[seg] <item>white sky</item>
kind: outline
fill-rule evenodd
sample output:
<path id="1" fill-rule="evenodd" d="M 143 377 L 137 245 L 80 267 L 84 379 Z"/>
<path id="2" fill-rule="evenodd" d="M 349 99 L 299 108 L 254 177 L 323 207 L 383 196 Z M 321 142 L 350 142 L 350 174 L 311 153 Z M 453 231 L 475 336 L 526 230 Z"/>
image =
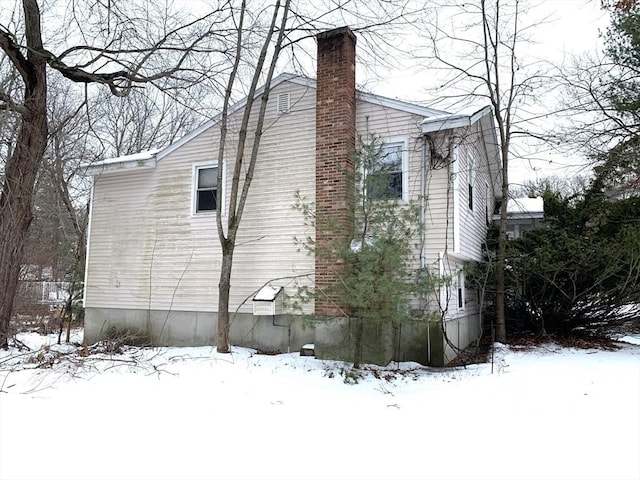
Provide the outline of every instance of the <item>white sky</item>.
<path id="1" fill-rule="evenodd" d="M 524 45 L 518 50 L 520 57 L 524 53 L 531 58 L 543 59 L 560 66 L 574 56 L 587 52 L 601 51 L 602 47 L 601 33 L 605 31 L 609 23 L 609 14 L 600 8 L 600 0 L 542 0 L 530 11 L 530 19 L 547 19 L 529 32 L 533 43 Z M 560 154 L 553 152 L 542 146 L 531 147 L 522 146 L 517 149 L 525 158 L 513 158 L 510 165 L 510 180 L 513 185 L 528 180 L 536 180 L 550 175 L 569 176 L 585 172 L 584 168 L 585 160 L 578 154 Z M 398 73 L 375 85 L 373 89 L 380 94 L 393 97 L 405 95 L 406 100 L 414 100 L 418 99 L 428 102 L 434 97 L 434 93 L 428 91 L 428 75 L 424 73 L 417 75 L 409 75 Z M 557 107 L 557 101 L 549 99 L 545 111 L 551 112 Z M 552 126 L 556 119 L 552 115 L 545 121 Z M 408 98 L 406 92 L 415 92 Z"/>
<path id="2" fill-rule="evenodd" d="M 601 47 L 600 33 L 606 29 L 609 19 L 608 14 L 600 9 L 600 0 L 540 0 L 531 12 L 532 18 L 548 18 L 547 23 L 539 24 L 531 33 L 538 45 L 527 45 L 532 56 L 552 61 L 558 64 L 571 55 L 576 55 L 586 51 L 593 51 Z M 432 104 L 435 97 L 434 93 L 427 90 L 432 76 L 424 71 L 419 74 L 408 70 L 400 70 L 388 71 L 376 78 L 360 66 L 357 79 L 358 84 L 364 84 L 368 90 L 378 94 L 410 101 L 419 101 L 426 104 Z M 571 169 L 567 165 L 584 164 L 583 160 L 577 156 L 569 158 L 538 148 L 523 160 L 513 160 L 510 170 L 512 183 L 518 183 L 526 179 L 535 179 L 550 175 L 564 175 L 575 173 L 576 169 Z M 308 61 L 315 56 L 315 45 L 311 42 L 306 45 L 310 49 Z M 201 0 L 178 0 L 193 8 Z M 0 6 L 13 4 L 12 0 L 0 0 Z M 553 111 L 556 105 L 550 104 L 547 111 Z M 549 117 L 548 121 L 551 125 L 555 119 Z M 310 72 L 314 71 L 313 65 L 310 61 Z M 443 109 L 444 105 L 434 105 Z M 430 5 L 425 3 L 425 9 Z"/>

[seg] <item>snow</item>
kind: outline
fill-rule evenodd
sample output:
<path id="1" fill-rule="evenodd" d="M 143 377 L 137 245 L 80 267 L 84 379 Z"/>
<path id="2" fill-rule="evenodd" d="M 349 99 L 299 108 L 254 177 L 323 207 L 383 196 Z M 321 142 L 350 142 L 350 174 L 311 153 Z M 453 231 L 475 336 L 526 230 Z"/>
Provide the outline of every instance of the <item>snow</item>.
<path id="1" fill-rule="evenodd" d="M 507 213 L 539 213 L 544 212 L 544 201 L 542 197 L 538 197 L 530 198 L 526 197 L 517 198 L 509 199 L 507 203 Z"/>
<path id="2" fill-rule="evenodd" d="M 640 338 L 638 337 L 631 336 L 627 335 L 620 338 L 617 341 L 631 344 L 636 345 L 640 345 Z"/>
<path id="3" fill-rule="evenodd" d="M 119 157 L 107 158 L 99 162 L 94 163 L 93 165 L 105 165 L 115 163 L 137 162 L 151 159 L 162 149 L 154 149 L 121 156 Z"/>
<path id="4" fill-rule="evenodd" d="M 254 301 L 270 301 L 270 302 L 274 301 L 281 290 L 283 288 L 269 285 L 264 285 L 253 298 Z"/>
<path id="5" fill-rule="evenodd" d="M 433 369 L 411 363 L 364 369 L 356 385 L 344 383 L 348 365 L 293 354 L 257 355 L 254 350 L 235 347 L 230 355 L 217 354 L 213 347 L 183 348 L 128 348 L 121 354 L 73 355 L 45 369 L 24 361 L 39 354 L 41 364 L 58 351 L 69 352 L 79 347 L 54 345 L 56 336 L 42 337 L 29 333 L 18 338 L 30 346 L 50 345 L 47 351 L 0 353 L 0 479 L 329 479 L 640 479 L 640 347 L 626 343 L 617 351 L 567 349 L 550 344 L 525 352 L 497 345 L 493 365 L 483 364 L 465 368 Z"/>

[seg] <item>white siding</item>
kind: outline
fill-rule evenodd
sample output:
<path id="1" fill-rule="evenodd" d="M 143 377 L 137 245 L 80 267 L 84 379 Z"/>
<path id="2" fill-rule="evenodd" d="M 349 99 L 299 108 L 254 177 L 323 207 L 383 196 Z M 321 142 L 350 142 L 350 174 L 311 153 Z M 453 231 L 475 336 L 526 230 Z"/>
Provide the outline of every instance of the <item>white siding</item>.
<path id="1" fill-rule="evenodd" d="M 170 309 L 184 311 L 217 311 L 217 289 L 221 256 L 214 215 L 191 216 L 193 164 L 216 161 L 218 129 L 213 126 L 159 161 L 156 168 L 103 174 L 95 179 L 94 200 L 87 281 L 86 306 L 91 307 Z M 232 280 L 231 305 L 238 306 L 267 281 L 274 279 L 276 285 L 290 285 L 293 276 L 313 273 L 313 259 L 297 249 L 292 238 L 305 236 L 301 215 L 293 210 L 294 193 L 297 189 L 312 202 L 315 197 L 315 90 L 285 81 L 274 90 L 265 120 L 265 126 L 256 169 L 237 239 Z M 291 113 L 278 115 L 274 104 L 279 92 L 291 92 Z M 227 205 L 235 151 L 230 147 L 225 160 L 227 164 Z M 230 122 L 229 146 L 235 145 L 239 111 Z M 253 305 L 248 300 L 239 311 L 250 312 Z"/>
<path id="2" fill-rule="evenodd" d="M 460 227 L 461 247 L 460 254 L 464 257 L 478 260 L 482 259 L 482 245 L 486 237 L 487 227 L 486 203 L 487 199 L 486 189 L 490 182 L 486 152 L 483 148 L 482 139 L 476 130 L 477 124 L 469 133 L 465 135 L 461 143 L 461 149 L 460 182 Z M 473 209 L 469 209 L 469 192 L 468 188 L 470 177 L 470 167 L 473 167 Z M 492 204 L 489 208 L 493 208 Z"/>
<path id="3" fill-rule="evenodd" d="M 191 215 L 193 165 L 217 161 L 219 129 L 213 126 L 157 161 L 157 167 L 105 173 L 95 178 L 85 305 L 91 307 L 216 312 L 217 308 L 219 272 L 221 256 L 214 215 Z M 314 269 L 314 260 L 295 244 L 294 237 L 314 236 L 314 232 L 305 230 L 301 213 L 292 209 L 296 190 L 310 202 L 315 201 L 315 89 L 286 81 L 271 92 L 257 165 L 237 239 L 231 285 L 231 306 L 242 312 L 252 312 L 251 295 L 270 279 L 293 295 L 293 280 L 311 281 Z M 442 132 L 431 135 L 442 154 L 448 155 L 451 138 L 456 137 L 459 144 L 461 257 L 478 258 L 486 230 L 485 213 L 486 151 L 476 147 L 479 137 L 474 132 Z M 433 169 L 426 149 L 424 258 L 426 266 L 437 273 L 439 255 L 445 254 L 447 273 L 455 271 L 459 263 L 446 255 L 453 252 L 453 198 L 450 160 Z M 356 134 L 363 137 L 373 133 L 383 141 L 404 139 L 407 147 L 409 200 L 420 202 L 423 141 L 419 128 L 420 116 L 360 100 L 357 104 Z M 229 195 L 240 111 L 230 117 L 226 159 L 226 209 L 229 205 Z M 474 157 L 477 166 L 474 212 L 467 212 L 467 164 Z M 279 93 L 290 93 L 290 113 L 277 114 L 276 104 Z M 245 159 L 250 153 L 253 129 L 250 125 Z M 417 268 L 421 246 L 416 238 L 415 259 Z M 456 301 L 451 294 L 451 305 Z"/>

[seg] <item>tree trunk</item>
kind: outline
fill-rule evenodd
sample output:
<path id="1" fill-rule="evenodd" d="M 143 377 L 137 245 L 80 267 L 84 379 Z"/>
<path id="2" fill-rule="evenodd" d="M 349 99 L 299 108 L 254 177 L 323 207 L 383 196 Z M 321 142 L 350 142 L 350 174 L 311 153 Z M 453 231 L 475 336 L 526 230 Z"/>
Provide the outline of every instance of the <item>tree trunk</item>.
<path id="1" fill-rule="evenodd" d="M 499 236 L 498 241 L 497 264 L 496 308 L 495 342 L 505 343 L 507 338 L 506 329 L 505 298 L 505 270 L 506 244 L 507 206 L 509 193 L 508 172 L 508 162 L 509 158 L 508 143 L 503 141 L 502 150 L 503 163 L 502 170 L 502 201 L 500 211 Z"/>
<path id="2" fill-rule="evenodd" d="M 356 315 L 355 320 L 356 323 L 355 328 L 354 349 L 353 368 L 356 369 L 361 368 L 362 356 L 362 347 L 363 334 L 364 326 L 362 317 Z"/>
<path id="3" fill-rule="evenodd" d="M 22 77 L 25 89 L 24 102 L 20 111 L 20 125 L 15 146 L 5 165 L 5 176 L 0 197 L 0 348 L 8 348 L 9 326 L 17 290 L 25 239 L 32 217 L 33 194 L 36 177 L 44 155 L 48 137 L 47 122 L 47 113 L 46 60 L 36 52 L 42 51 L 40 13 L 36 0 L 24 0 L 25 28 L 28 49 L 26 59 L 12 39 L 5 34 L 0 39 L 0 45 Z"/>
<path id="4" fill-rule="evenodd" d="M 219 287 L 218 327 L 217 328 L 217 349 L 218 353 L 230 353 L 229 344 L 230 320 L 229 307 L 230 283 L 234 249 L 234 242 L 226 242 L 223 247 L 223 252 L 220 276 Z"/>

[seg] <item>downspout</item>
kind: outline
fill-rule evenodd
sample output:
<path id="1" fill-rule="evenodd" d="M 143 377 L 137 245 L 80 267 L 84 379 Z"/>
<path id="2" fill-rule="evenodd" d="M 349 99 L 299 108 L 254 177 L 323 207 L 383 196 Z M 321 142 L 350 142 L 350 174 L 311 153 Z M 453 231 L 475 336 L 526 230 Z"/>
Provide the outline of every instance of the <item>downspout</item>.
<path id="1" fill-rule="evenodd" d="M 425 232 L 426 206 L 426 181 L 427 147 L 427 136 L 423 134 L 422 139 L 421 172 L 420 199 L 420 257 L 419 261 L 420 265 L 420 274 L 423 275 L 426 267 L 425 250 L 425 240 L 426 236 Z M 431 365 L 430 325 L 429 321 L 427 324 L 427 364 Z"/>
<path id="2" fill-rule="evenodd" d="M 290 353 L 291 341 L 291 328 L 289 323 L 289 325 L 279 324 L 276 322 L 276 318 L 275 309 L 272 315 L 272 325 L 275 327 L 287 328 L 288 332 L 288 340 L 287 353 Z"/>
<path id="3" fill-rule="evenodd" d="M 425 250 L 425 224 L 426 212 L 425 214 L 426 206 L 426 177 L 427 143 L 426 135 L 423 135 L 422 139 L 423 139 L 421 163 L 421 175 L 420 198 L 420 268 L 422 272 L 426 266 L 426 262 L 424 250 Z"/>

